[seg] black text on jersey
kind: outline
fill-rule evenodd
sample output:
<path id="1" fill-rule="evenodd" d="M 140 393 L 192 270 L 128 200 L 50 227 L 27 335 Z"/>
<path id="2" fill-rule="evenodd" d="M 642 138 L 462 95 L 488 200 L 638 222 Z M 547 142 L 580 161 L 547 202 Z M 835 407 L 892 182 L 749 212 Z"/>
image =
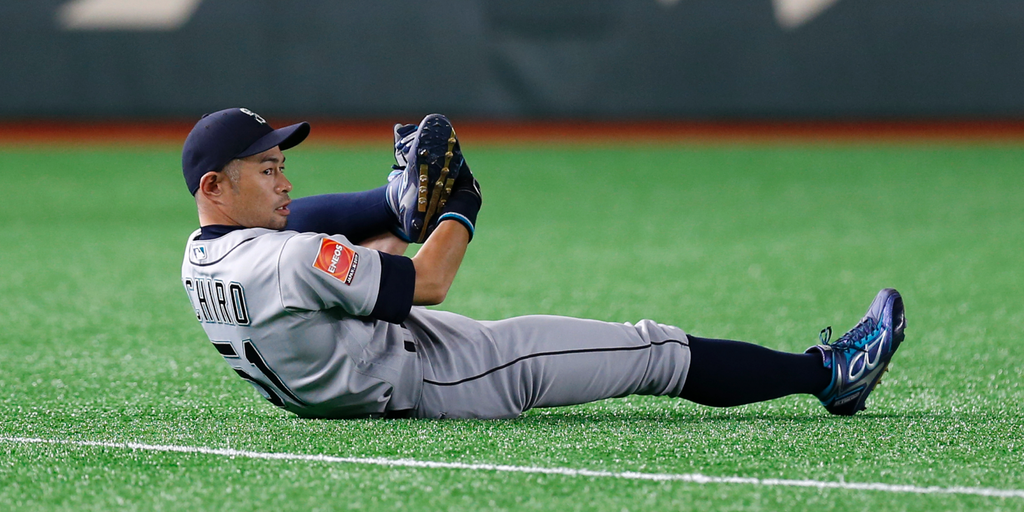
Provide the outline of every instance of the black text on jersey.
<path id="1" fill-rule="evenodd" d="M 193 305 L 197 318 L 201 322 L 245 326 L 251 324 L 246 302 L 244 288 L 240 283 L 234 282 L 226 284 L 222 281 L 210 278 L 196 277 L 187 277 L 183 279 L 185 288 Z"/>

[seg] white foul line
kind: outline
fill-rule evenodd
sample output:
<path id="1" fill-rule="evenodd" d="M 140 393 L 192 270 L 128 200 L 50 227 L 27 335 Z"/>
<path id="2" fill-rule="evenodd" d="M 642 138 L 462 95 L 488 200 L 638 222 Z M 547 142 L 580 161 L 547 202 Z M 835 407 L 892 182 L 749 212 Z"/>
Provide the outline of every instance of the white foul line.
<path id="1" fill-rule="evenodd" d="M 271 460 L 282 460 L 371 465 L 397 467 L 502 472 L 652 481 L 674 481 L 701 484 L 732 484 L 797 487 L 824 489 L 860 490 L 897 493 L 967 495 L 1007 498 L 1024 498 L 1024 490 L 1011 490 L 971 487 L 925 487 L 879 483 L 864 483 L 806 480 L 770 479 L 743 477 L 718 477 L 699 474 L 666 474 L 631 472 L 616 472 L 566 468 L 550 468 L 506 465 L 421 461 L 407 459 L 361 458 L 266 452 L 186 446 L 65 440 L 13 437 L 0 437 L 0 442 L 31 444 L 52 444 L 139 450 L 157 452 L 171 452 Z"/>

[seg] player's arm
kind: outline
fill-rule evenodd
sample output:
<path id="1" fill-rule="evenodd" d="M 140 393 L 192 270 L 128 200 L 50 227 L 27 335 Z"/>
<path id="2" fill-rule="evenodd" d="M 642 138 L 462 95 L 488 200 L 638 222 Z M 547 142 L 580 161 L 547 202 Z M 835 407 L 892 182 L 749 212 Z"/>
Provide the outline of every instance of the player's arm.
<path id="1" fill-rule="evenodd" d="M 396 255 L 385 246 L 394 246 L 392 236 L 371 236 L 365 243 L 374 247 L 356 246 L 342 236 L 330 236 L 306 233 L 291 236 L 282 250 L 278 266 L 282 304 L 288 309 L 303 310 L 321 310 L 340 307 L 357 317 L 368 317 L 392 323 L 400 323 L 408 316 L 411 306 L 439 304 L 444 300 L 464 257 L 468 243 L 472 237 L 481 203 L 480 187 L 467 167 L 456 181 L 452 192 L 427 240 L 413 258 Z M 396 253 L 404 252 L 405 246 L 391 248 Z"/>
<path id="2" fill-rule="evenodd" d="M 413 297 L 413 305 L 434 305 L 443 302 L 461 264 L 469 242 L 472 238 L 475 230 L 476 218 L 482 203 L 480 187 L 468 166 L 464 164 L 454 185 L 453 190 L 439 218 L 438 223 L 416 255 L 412 258 L 416 273 Z"/>
<path id="3" fill-rule="evenodd" d="M 403 323 L 414 304 L 436 304 L 443 301 L 463 259 L 470 236 L 468 228 L 460 221 L 443 220 L 414 258 L 394 255 L 353 244 L 342 236 L 330 236 L 311 233 L 283 235 L 289 236 L 277 258 L 277 273 L 281 302 L 286 310 L 313 311 L 341 308 L 356 317 L 366 317 L 393 323 Z"/>
<path id="4" fill-rule="evenodd" d="M 436 305 L 444 301 L 464 257 L 470 238 L 470 234 L 466 226 L 458 221 L 443 221 L 437 227 L 412 259 L 416 272 L 413 299 L 414 305 Z"/>

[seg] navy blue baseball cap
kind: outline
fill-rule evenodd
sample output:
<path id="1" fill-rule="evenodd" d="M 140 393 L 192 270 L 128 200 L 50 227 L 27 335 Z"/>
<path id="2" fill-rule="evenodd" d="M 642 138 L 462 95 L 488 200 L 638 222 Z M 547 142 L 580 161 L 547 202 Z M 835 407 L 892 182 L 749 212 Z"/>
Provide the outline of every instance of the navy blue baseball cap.
<path id="1" fill-rule="evenodd" d="M 185 140 L 182 153 L 182 167 L 185 180 L 190 192 L 195 195 L 199 187 L 202 176 L 211 171 L 220 171 L 233 159 L 251 156 L 279 146 L 282 151 L 300 144 L 310 133 L 310 124 L 303 122 L 275 130 L 261 116 L 245 108 L 231 108 L 204 115 L 194 127 Z"/>

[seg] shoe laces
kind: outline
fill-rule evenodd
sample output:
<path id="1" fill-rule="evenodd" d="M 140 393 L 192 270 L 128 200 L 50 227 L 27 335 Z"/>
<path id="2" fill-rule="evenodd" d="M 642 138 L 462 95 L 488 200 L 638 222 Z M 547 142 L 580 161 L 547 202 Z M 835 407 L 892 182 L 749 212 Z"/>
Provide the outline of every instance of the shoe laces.
<path id="1" fill-rule="evenodd" d="M 391 167 L 395 170 L 403 170 L 407 167 L 408 163 L 407 153 L 416 135 L 417 125 L 412 124 L 410 125 L 395 125 L 394 129 L 395 139 L 395 152 L 396 164 Z"/>
<path id="2" fill-rule="evenodd" d="M 870 318 L 865 318 L 852 329 L 835 341 L 830 343 L 832 332 L 832 327 L 828 326 L 820 331 L 819 335 L 819 339 L 823 345 L 829 345 L 834 349 L 845 350 L 850 349 L 865 352 L 862 341 L 877 334 L 877 326 L 874 320 Z"/>

